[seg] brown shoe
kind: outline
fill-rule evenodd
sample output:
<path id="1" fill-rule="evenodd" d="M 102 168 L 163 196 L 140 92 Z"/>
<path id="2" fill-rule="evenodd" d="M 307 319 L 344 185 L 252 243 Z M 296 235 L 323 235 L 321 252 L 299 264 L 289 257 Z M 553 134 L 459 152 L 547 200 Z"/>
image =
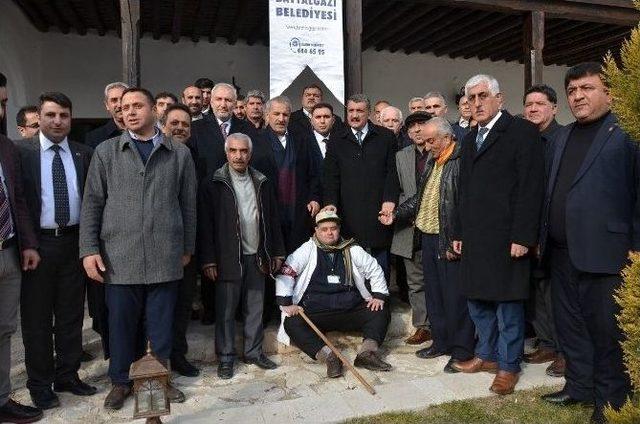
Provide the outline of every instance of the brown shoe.
<path id="1" fill-rule="evenodd" d="M 128 385 L 114 384 L 111 390 L 105 399 L 104 403 L 104 407 L 108 409 L 118 410 L 121 409 L 126 399 L 131 393 L 131 389 Z"/>
<path id="2" fill-rule="evenodd" d="M 517 373 L 508 372 L 503 370 L 499 370 L 490 388 L 491 391 L 499 395 L 505 395 L 513 393 L 515 387 L 518 381 L 519 377 Z"/>
<path id="3" fill-rule="evenodd" d="M 405 340 L 405 343 L 412 345 L 418 345 L 426 342 L 433 339 L 432 338 L 430 331 L 424 328 L 418 328 L 412 336 Z"/>
<path id="4" fill-rule="evenodd" d="M 547 348 L 540 348 L 535 351 L 529 354 L 524 355 L 523 362 L 534 364 L 539 364 L 553 361 L 557 358 L 557 354 L 554 350 Z"/>
<path id="5" fill-rule="evenodd" d="M 475 356 L 473 359 L 461 362 L 457 362 L 452 364 L 452 368 L 458 371 L 465 373 L 490 372 L 491 373 L 498 371 L 498 367 L 496 362 L 489 361 L 485 361 Z"/>
<path id="6" fill-rule="evenodd" d="M 328 378 L 337 378 L 343 376 L 343 365 L 340 359 L 332 352 L 326 359 L 327 375 Z"/>
<path id="7" fill-rule="evenodd" d="M 564 377 L 565 373 L 566 362 L 564 356 L 558 353 L 556 359 L 548 366 L 546 370 L 546 374 L 553 377 Z"/>

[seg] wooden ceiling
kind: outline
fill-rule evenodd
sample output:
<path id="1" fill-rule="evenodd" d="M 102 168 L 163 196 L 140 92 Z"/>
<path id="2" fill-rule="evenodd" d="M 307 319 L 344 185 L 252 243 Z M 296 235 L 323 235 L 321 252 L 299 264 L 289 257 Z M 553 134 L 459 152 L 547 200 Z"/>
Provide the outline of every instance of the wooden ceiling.
<path id="1" fill-rule="evenodd" d="M 363 0 L 363 21 L 362 48 L 410 54 L 427 53 L 454 58 L 475 58 L 496 61 L 523 61 L 523 25 L 525 13 L 529 10 L 544 10 L 546 14 L 545 43 L 543 54 L 545 64 L 570 65 L 588 60 L 600 60 L 609 49 L 616 52 L 640 16 L 633 8 L 630 0 L 456 0 Z M 257 43 L 268 44 L 268 0 L 141 0 L 141 36 L 169 40 L 175 43 L 183 40 L 217 42 L 234 44 L 240 40 L 250 45 Z M 81 34 L 96 33 L 101 36 L 120 35 L 119 0 L 13 0 L 38 30 Z"/>

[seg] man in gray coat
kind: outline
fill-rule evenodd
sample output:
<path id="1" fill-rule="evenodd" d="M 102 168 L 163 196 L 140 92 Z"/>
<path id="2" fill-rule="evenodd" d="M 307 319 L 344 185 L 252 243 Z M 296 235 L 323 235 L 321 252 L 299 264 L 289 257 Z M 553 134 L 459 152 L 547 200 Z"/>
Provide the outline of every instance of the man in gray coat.
<path id="1" fill-rule="evenodd" d="M 105 295 L 108 312 L 109 338 L 111 353 L 109 372 L 113 387 L 105 400 L 105 408 L 120 409 L 131 391 L 129 372 L 130 364 L 137 359 L 138 329 L 144 319 L 147 338 L 156 356 L 167 362 L 172 350 L 172 324 L 179 282 L 183 277 L 183 267 L 189 263 L 195 247 L 196 223 L 196 180 L 195 169 L 188 147 L 162 135 L 155 126 L 153 97 L 146 89 L 131 88 L 124 91 L 122 98 L 122 108 L 126 131 L 112 143 L 102 143 L 95 151 L 87 178 L 81 213 L 80 244 L 80 256 L 89 278 L 105 284 Z M 169 398 L 175 401 L 183 401 L 185 396 L 173 388 Z"/>

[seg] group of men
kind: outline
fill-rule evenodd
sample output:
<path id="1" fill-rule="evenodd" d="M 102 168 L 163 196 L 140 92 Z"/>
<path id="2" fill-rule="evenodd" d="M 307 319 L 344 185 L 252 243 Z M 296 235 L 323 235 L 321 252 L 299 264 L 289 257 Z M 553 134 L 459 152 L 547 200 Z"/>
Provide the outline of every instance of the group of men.
<path id="1" fill-rule="evenodd" d="M 268 99 L 256 89 L 240 100 L 233 85 L 202 78 L 185 88 L 179 99 L 169 91 L 156 94 L 118 82 L 106 86 L 103 102 L 112 119 L 86 135 L 85 145 L 70 141 L 72 103 L 62 92 L 43 93 L 37 108 L 22 108 L 17 119 L 20 134 L 31 138 L 14 143 L 0 136 L 0 258 L 4 266 L 0 297 L 0 421 L 32 422 L 60 403 L 56 392 L 67 391 L 80 396 L 94 395 L 97 389 L 77 378 L 82 352 L 82 324 L 86 287 L 95 330 L 101 334 L 112 386 L 104 407 L 119 410 L 131 392 L 129 365 L 143 354 L 147 341 L 162 362 L 184 376 L 198 376 L 199 370 L 186 360 L 186 335 L 199 273 L 205 324 L 215 322 L 215 346 L 219 378 L 232 379 L 236 360 L 235 321 L 241 316 L 244 340 L 242 360 L 268 370 L 278 367 L 262 350 L 264 322 L 276 302 L 282 314 L 278 340 L 296 345 L 311 358 L 326 364 L 328 377 L 342 376 L 342 363 L 299 315 L 303 312 L 321 331 L 361 331 L 364 339 L 353 364 L 372 370 L 391 371 L 380 350 L 390 318 L 388 289 L 393 253 L 397 268 L 404 269 L 415 331 L 406 342 L 417 346 L 432 339 L 432 344 L 415 352 L 421 359 L 449 355 L 445 373 L 496 373 L 490 390 L 501 395 L 514 392 L 523 361 L 534 363 L 553 361 L 547 372 L 567 378 L 564 388 L 543 398 L 560 406 L 579 403 L 593 406 L 592 422 L 604 422 L 604 406 L 621 407 L 630 391 L 619 342 L 623 337 L 614 319 L 618 309 L 613 297 L 629 251 L 638 251 L 638 147 L 617 125 L 599 63 L 586 63 L 570 68 L 565 77 L 565 93 L 576 122 L 562 128 L 555 120 L 557 93 L 547 85 L 533 86 L 524 94 L 522 119 L 507 112 L 497 79 L 481 74 L 470 78 L 456 100 L 460 117 L 453 124 L 448 121 L 446 99 L 435 91 L 408 101 L 409 116 L 383 99 L 372 106 L 366 96 L 357 93 L 347 98 L 345 121 L 337 117 L 317 84 L 303 88 L 301 109 L 294 112 L 287 96 Z M 10 336 L 15 330 L 19 297 L 28 386 L 35 409 L 9 399 Z M 537 350 L 523 357 L 526 323 L 531 322 L 538 340 Z M 171 385 L 168 393 L 172 402 L 184 401 L 184 395 Z"/>

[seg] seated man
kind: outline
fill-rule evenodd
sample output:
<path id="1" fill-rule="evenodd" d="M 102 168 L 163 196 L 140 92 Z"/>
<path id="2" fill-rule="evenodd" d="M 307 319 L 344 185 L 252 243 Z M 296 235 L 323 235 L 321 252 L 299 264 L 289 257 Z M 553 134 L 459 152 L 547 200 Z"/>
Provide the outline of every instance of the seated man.
<path id="1" fill-rule="evenodd" d="M 392 366 L 379 358 L 378 347 L 384 340 L 390 318 L 389 308 L 384 308 L 388 290 L 382 269 L 375 259 L 351 239 L 345 240 L 340 237 L 340 218 L 332 211 L 324 211 L 317 214 L 316 219 L 315 235 L 296 250 L 289 256 L 276 279 L 276 294 L 278 303 L 285 316 L 277 340 L 288 345 L 290 340 L 312 358 L 327 364 L 327 377 L 334 378 L 342 375 L 342 363 L 298 314 L 302 310 L 321 331 L 362 331 L 364 340 L 355 359 L 354 365 L 375 371 L 389 371 Z M 368 278 L 373 294 L 364 286 Z"/>

